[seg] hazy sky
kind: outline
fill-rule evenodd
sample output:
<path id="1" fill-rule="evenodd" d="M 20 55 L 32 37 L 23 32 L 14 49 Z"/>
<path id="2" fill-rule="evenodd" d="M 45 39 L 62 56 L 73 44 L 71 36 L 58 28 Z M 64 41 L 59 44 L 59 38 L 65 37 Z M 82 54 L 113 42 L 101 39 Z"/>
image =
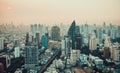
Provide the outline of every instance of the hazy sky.
<path id="1" fill-rule="evenodd" d="M 62 23 L 69 24 L 73 21 L 71 20 L 76 20 L 77 23 L 81 24 L 86 23 L 86 22 L 91 24 L 95 23 L 98 24 L 102 24 L 104 20 L 107 24 L 108 23 L 120 24 L 120 0 L 0 0 L 0 23 L 8 23 L 12 22 L 16 24 L 24 23 L 25 24 L 39 23 L 46 24 L 53 24 Z"/>

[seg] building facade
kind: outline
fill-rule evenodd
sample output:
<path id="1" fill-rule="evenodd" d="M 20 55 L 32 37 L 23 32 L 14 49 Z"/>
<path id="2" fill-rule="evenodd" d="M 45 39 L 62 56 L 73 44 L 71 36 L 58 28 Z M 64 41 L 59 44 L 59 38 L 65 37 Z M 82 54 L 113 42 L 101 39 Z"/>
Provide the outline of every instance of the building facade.
<path id="1" fill-rule="evenodd" d="M 38 50 L 37 46 L 26 46 L 25 51 L 25 68 L 28 69 L 35 69 L 36 67 L 37 64 L 38 66 Z"/>
<path id="2" fill-rule="evenodd" d="M 57 26 L 53 26 L 51 29 L 51 39 L 55 41 L 59 41 L 60 39 L 60 28 Z"/>
<path id="3" fill-rule="evenodd" d="M 0 51 L 4 49 L 4 38 L 2 36 L 0 39 Z"/>

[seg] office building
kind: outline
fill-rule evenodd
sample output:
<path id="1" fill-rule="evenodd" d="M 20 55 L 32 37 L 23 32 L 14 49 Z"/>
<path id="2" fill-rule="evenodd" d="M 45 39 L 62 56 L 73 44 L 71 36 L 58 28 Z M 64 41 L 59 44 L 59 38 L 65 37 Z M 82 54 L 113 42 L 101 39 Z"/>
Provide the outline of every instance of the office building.
<path id="1" fill-rule="evenodd" d="M 40 46 L 40 38 L 39 33 L 36 33 L 36 43 L 39 48 Z"/>
<path id="2" fill-rule="evenodd" d="M 75 31 L 75 49 L 76 49 L 80 50 L 82 45 L 82 37 L 80 33 L 80 29 L 79 26 L 76 26 Z"/>
<path id="3" fill-rule="evenodd" d="M 111 45 L 110 37 L 109 36 L 105 36 L 104 47 L 110 47 Z"/>
<path id="4" fill-rule="evenodd" d="M 4 49 L 4 38 L 2 37 L 0 37 L 0 51 Z"/>
<path id="5" fill-rule="evenodd" d="M 80 53 L 80 50 L 71 50 L 70 58 L 71 62 L 72 65 L 76 65 L 76 62 L 79 57 Z"/>
<path id="6" fill-rule="evenodd" d="M 34 29 L 35 33 L 39 31 L 38 30 L 37 24 L 34 24 Z"/>
<path id="7" fill-rule="evenodd" d="M 26 46 L 25 49 L 25 68 L 29 70 L 30 69 L 36 69 L 36 65 L 38 65 L 38 50 L 37 46 Z"/>
<path id="8" fill-rule="evenodd" d="M 60 28 L 57 26 L 53 26 L 51 29 L 51 39 L 55 41 L 59 41 L 60 39 Z"/>
<path id="9" fill-rule="evenodd" d="M 74 49 L 79 49 L 80 51 L 82 44 L 82 37 L 80 33 L 80 27 L 78 25 L 77 27 L 75 21 L 73 21 L 68 31 L 68 35 L 70 38 L 71 42 L 72 46 L 71 44 L 73 50 Z"/>
<path id="10" fill-rule="evenodd" d="M 65 40 L 63 40 L 65 39 L 61 40 L 61 45 L 62 55 L 65 55 Z"/>
<path id="11" fill-rule="evenodd" d="M 30 44 L 29 43 L 29 33 L 26 33 L 26 45 Z"/>
<path id="12" fill-rule="evenodd" d="M 72 49 L 75 49 L 75 25 L 76 25 L 75 21 L 73 21 L 68 31 L 68 35 L 72 41 L 71 44 L 72 42 Z"/>
<path id="13" fill-rule="evenodd" d="M 32 24 L 30 28 L 31 28 L 31 30 L 32 36 L 35 32 L 34 31 L 34 26 Z"/>
<path id="14" fill-rule="evenodd" d="M 15 58 L 20 57 L 20 47 L 15 47 L 14 51 L 15 50 L 14 52 Z"/>
<path id="15" fill-rule="evenodd" d="M 93 33 L 90 33 L 88 39 L 88 43 L 90 51 L 91 50 L 96 50 L 97 48 L 98 40 L 94 35 Z"/>
<path id="16" fill-rule="evenodd" d="M 103 56 L 106 58 L 110 58 L 111 53 L 110 52 L 110 48 L 108 47 L 104 47 L 103 50 Z"/>
<path id="17" fill-rule="evenodd" d="M 47 35 L 43 35 L 41 38 L 41 44 L 42 46 L 47 48 L 48 44 L 48 39 Z"/>
<path id="18" fill-rule="evenodd" d="M 120 61 L 120 51 L 119 44 L 117 43 L 113 43 L 115 44 L 112 44 L 110 48 L 111 58 L 115 61 Z"/>

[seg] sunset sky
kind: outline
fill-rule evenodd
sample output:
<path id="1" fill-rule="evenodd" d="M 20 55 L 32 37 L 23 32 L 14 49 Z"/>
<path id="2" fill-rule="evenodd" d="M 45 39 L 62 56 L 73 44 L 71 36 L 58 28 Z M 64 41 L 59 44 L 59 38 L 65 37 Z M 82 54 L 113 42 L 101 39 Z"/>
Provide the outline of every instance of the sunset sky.
<path id="1" fill-rule="evenodd" d="M 92 24 L 96 23 L 97 24 L 101 24 L 105 21 L 107 23 L 111 23 L 119 25 L 120 23 L 120 0 L 0 0 L 0 24 L 3 23 L 8 23 L 8 24 L 12 22 L 16 24 L 21 24 L 19 23 L 28 24 L 40 23 L 43 24 L 58 24 L 62 23 L 65 24 L 69 24 L 73 21 L 71 20 L 77 20 L 75 21 L 79 24 L 83 24 L 87 22 L 88 23 Z"/>

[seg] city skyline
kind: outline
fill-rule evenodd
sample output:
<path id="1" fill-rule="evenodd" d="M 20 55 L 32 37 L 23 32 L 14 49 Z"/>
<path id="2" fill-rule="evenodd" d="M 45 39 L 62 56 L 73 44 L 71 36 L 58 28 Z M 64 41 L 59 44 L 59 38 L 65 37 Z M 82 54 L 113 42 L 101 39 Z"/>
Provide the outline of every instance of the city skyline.
<path id="1" fill-rule="evenodd" d="M 104 21 L 106 24 L 108 24 L 112 23 L 118 25 L 120 24 L 120 19 L 119 15 L 120 11 L 120 1 L 118 0 L 89 0 L 91 1 L 83 0 L 64 0 L 51 0 L 53 1 L 45 0 L 43 1 L 39 0 L 33 1 L 35 0 L 22 0 L 18 1 L 14 0 L 1 0 L 0 3 L 0 18 L 1 24 L 4 23 L 8 23 L 8 24 L 12 22 L 16 24 L 22 24 L 20 23 L 27 24 L 37 23 L 44 24 L 57 24 L 59 23 L 70 24 L 74 19 L 77 23 L 82 24 L 86 23 L 93 24 L 102 25 Z"/>

